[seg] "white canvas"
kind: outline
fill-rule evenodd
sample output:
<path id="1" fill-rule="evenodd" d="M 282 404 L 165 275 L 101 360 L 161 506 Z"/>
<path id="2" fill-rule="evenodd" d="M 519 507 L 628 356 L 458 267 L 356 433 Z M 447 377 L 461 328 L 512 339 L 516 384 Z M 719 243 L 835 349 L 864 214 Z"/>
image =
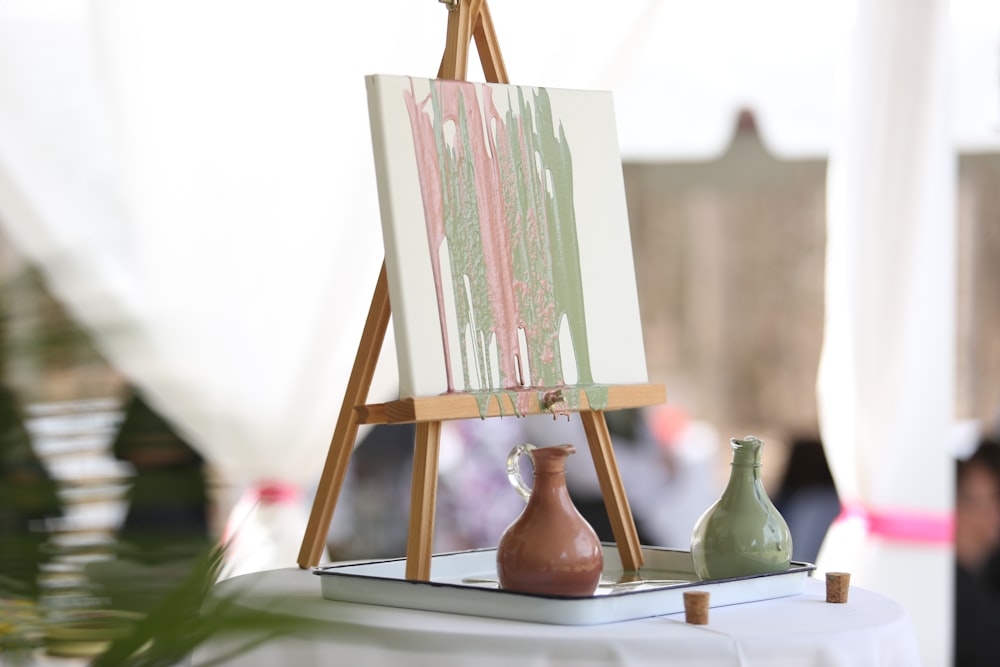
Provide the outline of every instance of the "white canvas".
<path id="1" fill-rule="evenodd" d="M 602 385 L 646 383 L 647 378 L 619 148 L 611 93 L 375 75 L 367 77 L 368 98 L 402 398 L 464 392 L 485 396 L 514 391 L 520 399 L 566 386 L 581 387 L 597 408 Z"/>

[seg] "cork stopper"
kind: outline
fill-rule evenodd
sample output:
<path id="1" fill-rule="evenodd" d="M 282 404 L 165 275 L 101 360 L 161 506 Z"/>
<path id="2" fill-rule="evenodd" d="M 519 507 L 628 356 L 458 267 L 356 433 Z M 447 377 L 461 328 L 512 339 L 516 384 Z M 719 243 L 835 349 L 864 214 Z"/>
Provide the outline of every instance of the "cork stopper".
<path id="1" fill-rule="evenodd" d="M 683 596 L 686 622 L 690 624 L 703 625 L 708 623 L 710 593 L 707 591 L 684 591 Z"/>
<path id="2" fill-rule="evenodd" d="M 828 572 L 826 575 L 826 602 L 831 603 L 847 603 L 848 597 L 850 582 L 850 574 L 843 572 Z"/>

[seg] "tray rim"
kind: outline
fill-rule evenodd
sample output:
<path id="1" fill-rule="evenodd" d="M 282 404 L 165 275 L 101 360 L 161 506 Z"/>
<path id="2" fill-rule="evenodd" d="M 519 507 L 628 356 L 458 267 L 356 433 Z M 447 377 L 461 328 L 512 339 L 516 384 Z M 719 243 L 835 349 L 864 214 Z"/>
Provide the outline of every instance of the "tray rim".
<path id="1" fill-rule="evenodd" d="M 693 581 L 637 590 L 625 590 L 598 595 L 586 595 L 582 596 L 533 593 L 434 580 L 417 580 L 395 577 L 337 571 L 356 567 L 406 562 L 406 557 L 398 557 L 344 562 L 312 567 L 312 574 L 322 577 L 347 577 L 353 579 L 380 581 L 470 591 L 474 591 L 505 596 L 518 596 L 548 600 L 583 601 L 610 599 L 638 595 L 647 595 L 673 590 L 797 574 L 808 576 L 817 569 L 815 564 L 801 561 L 792 561 L 788 569 L 776 572 L 756 574 L 734 577 Z M 495 547 L 481 548 L 432 554 L 432 560 L 488 552 L 497 552 Z M 643 545 L 641 551 L 667 552 L 674 554 L 691 554 L 688 550 L 676 548 Z M 601 544 L 605 551 L 612 549 L 617 555 L 617 544 L 605 542 Z"/>

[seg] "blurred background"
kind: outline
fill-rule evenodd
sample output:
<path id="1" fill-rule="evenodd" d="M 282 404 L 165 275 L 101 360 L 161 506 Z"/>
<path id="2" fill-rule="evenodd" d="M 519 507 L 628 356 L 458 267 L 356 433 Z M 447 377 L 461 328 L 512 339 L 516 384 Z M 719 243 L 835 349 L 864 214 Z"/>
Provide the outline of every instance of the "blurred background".
<path id="1" fill-rule="evenodd" d="M 627 489 L 646 543 L 685 548 L 694 520 L 720 492 L 728 474 L 728 438 L 755 432 L 767 441 L 764 476 L 767 487 L 793 529 L 796 559 L 815 563 L 823 533 L 840 509 L 819 440 L 815 391 L 818 355 L 822 344 L 825 161 L 778 159 L 764 148 L 750 112 L 738 115 L 731 145 L 716 161 L 623 164 L 650 377 L 667 385 L 672 414 L 645 411 L 650 422 L 636 457 L 621 430 L 615 433 Z M 40 462 L 58 486 L 62 519 L 32 526 L 52 553 L 40 575 L 49 593 L 83 601 L 95 599 L 86 565 L 113 559 L 125 518 L 134 464 L 115 456 L 114 446 L 135 390 L 124 375 L 101 354 L 88 332 L 54 296 L 43 275 L 3 237 L 3 381 L 22 408 L 20 414 Z M 959 157 L 959 268 L 956 409 L 959 416 L 979 420 L 987 431 L 995 426 L 1000 404 L 1000 338 L 992 334 L 1000 325 L 1000 163 L 1000 154 L 966 154 Z M 334 557 L 396 557 L 404 555 L 413 429 L 381 426 L 356 452 L 330 536 Z M 445 451 L 462 451 L 479 465 L 456 470 L 445 465 L 438 524 L 440 550 L 491 546 L 521 507 L 501 472 L 508 448 L 532 435 L 510 427 L 494 432 L 476 421 L 446 428 Z M 192 534 L 220 538 L 237 488 L 205 464 L 207 531 L 191 522 Z M 577 502 L 597 526 L 602 509 L 586 499 L 595 486 L 584 481 L 575 489 Z M 461 497 L 466 489 L 475 497 L 492 497 L 490 517 Z M 787 499 L 805 488 L 816 501 L 794 507 Z M 659 484 L 638 470 L 654 462 L 663 469 Z M 566 439 L 584 447 L 580 432 L 556 434 L 552 443 Z M 571 468 L 587 468 L 587 461 L 570 460 Z M 647 515 L 667 515 L 664 527 Z M 797 524 L 795 510 L 811 513 Z M 485 482 L 494 494 L 479 494 Z"/>
<path id="2" fill-rule="evenodd" d="M 151 568 L 178 578 L 200 550 L 224 538 L 242 545 L 225 576 L 293 564 L 382 255 L 362 75 L 371 72 L 434 74 L 444 42 L 445 8 L 433 1 L 401 3 L 388 13 L 367 2 L 336 8 L 304 0 L 281 7 L 222 2 L 7 2 L 0 3 L 0 376 L 9 396 L 1 487 L 41 490 L 41 500 L 8 513 L 3 527 L 27 536 L 41 568 L 5 585 L 17 593 L 42 594 L 66 608 L 108 603 L 107 578 L 146 582 Z M 719 0 L 696 10 L 674 2 L 629 3 L 610 16 L 566 3 L 495 3 L 491 10 L 513 82 L 613 90 L 619 115 L 624 177 L 650 381 L 667 385 L 668 406 L 609 417 L 627 490 L 645 543 L 684 548 L 696 517 L 720 494 L 728 473 L 728 439 L 753 433 L 765 440 L 765 484 L 792 526 L 797 560 L 817 561 L 824 533 L 841 509 L 822 443 L 817 386 L 827 315 L 830 155 L 841 160 L 850 75 L 861 55 L 911 48 L 947 63 L 950 107 L 944 129 L 947 223 L 955 249 L 939 248 L 948 299 L 932 318 L 954 323 L 935 344 L 949 350 L 953 421 L 972 425 L 955 438 L 928 427 L 941 461 L 969 455 L 979 439 L 996 434 L 1000 410 L 1000 111 L 1000 13 L 989 2 L 929 2 L 910 24 L 900 2 L 873 2 L 860 16 L 854 3 L 763 2 L 755 8 Z M 491 546 L 521 508 L 502 471 L 507 451 L 524 439 L 582 442 L 576 421 L 502 420 L 447 423 L 443 439 L 435 551 Z M 328 558 L 398 557 L 404 550 L 413 429 L 404 426 L 363 430 L 330 532 Z M 598 527 L 602 519 L 592 480 L 582 473 L 573 483 L 576 501 Z M 370 398 L 393 397 L 391 335 Z M 889 126 L 927 116 L 907 101 L 882 108 Z M 346 36 L 370 25 L 365 51 Z M 570 469 L 589 470 L 585 452 L 579 452 Z M 142 608 L 141 601 L 115 598 L 116 608 Z M 912 143 L 919 145 L 928 126 L 916 123 Z M 889 24 L 894 40 L 869 38 Z M 501 498 L 480 507 L 469 497 Z M 907 48 L 906 34 L 928 39 Z M 469 79 L 481 79 L 473 56 Z M 900 300 L 922 299 L 902 289 Z"/>
<path id="3" fill-rule="evenodd" d="M 818 359 L 822 343 L 825 221 L 825 161 L 817 159 L 784 161 L 766 151 L 749 111 L 735 118 L 732 144 L 719 159 L 700 162 L 623 164 L 650 378 L 668 387 L 668 401 L 691 418 L 709 423 L 716 432 L 719 481 L 728 470 L 728 439 L 755 432 L 767 442 L 765 477 L 772 494 L 777 494 L 793 442 L 819 438 L 815 391 Z M 71 315 L 47 286 L 44 276 L 3 237 L 3 363 L 5 382 L 21 404 L 36 449 L 50 471 L 67 488 L 79 489 L 70 502 L 118 497 L 125 489 L 132 467 L 113 458 L 111 446 L 133 392 L 127 378 L 101 354 L 87 330 Z M 1000 222 L 1000 154 L 962 154 L 959 159 L 959 268 L 956 414 L 981 421 L 988 431 L 1000 415 L 1000 338 L 993 334 L 1000 326 Z M 213 533 L 221 534 L 223 518 L 213 513 Z M 212 491 L 229 497 L 216 478 Z M 410 447 L 408 433 L 392 436 Z M 400 483 L 410 484 L 405 469 Z"/>

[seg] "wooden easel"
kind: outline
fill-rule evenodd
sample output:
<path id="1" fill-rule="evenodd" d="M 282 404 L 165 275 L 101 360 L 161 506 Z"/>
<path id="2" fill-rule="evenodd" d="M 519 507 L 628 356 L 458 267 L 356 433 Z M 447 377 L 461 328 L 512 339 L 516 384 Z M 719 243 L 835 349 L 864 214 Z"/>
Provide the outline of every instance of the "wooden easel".
<path id="1" fill-rule="evenodd" d="M 366 322 L 298 558 L 298 565 L 303 568 L 318 565 L 360 424 L 416 423 L 416 433 L 405 573 L 407 580 L 430 580 L 441 421 L 484 417 L 474 396 L 460 393 L 405 399 L 382 404 L 365 404 L 390 317 L 390 307 L 385 263 L 383 262 Z M 637 533 L 619 472 L 603 411 L 651 405 L 665 402 L 665 390 L 662 384 L 609 386 L 607 405 L 601 410 L 593 410 L 582 393 L 579 410 L 624 568 L 636 571 L 644 563 Z M 448 6 L 447 42 L 437 78 L 457 80 L 466 78 L 470 41 L 475 40 L 486 80 L 495 83 L 509 83 L 486 0 L 443 0 Z M 505 395 L 502 406 L 492 401 L 486 417 L 515 414 L 515 407 Z M 548 405 L 531 405 L 527 414 L 547 412 Z"/>

